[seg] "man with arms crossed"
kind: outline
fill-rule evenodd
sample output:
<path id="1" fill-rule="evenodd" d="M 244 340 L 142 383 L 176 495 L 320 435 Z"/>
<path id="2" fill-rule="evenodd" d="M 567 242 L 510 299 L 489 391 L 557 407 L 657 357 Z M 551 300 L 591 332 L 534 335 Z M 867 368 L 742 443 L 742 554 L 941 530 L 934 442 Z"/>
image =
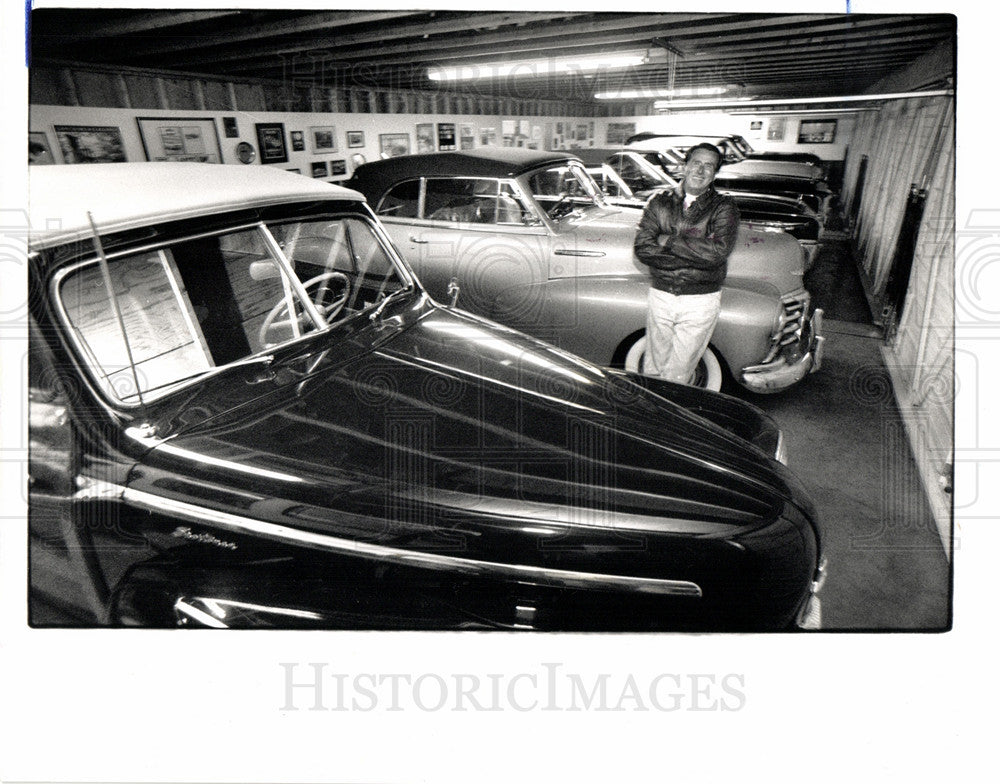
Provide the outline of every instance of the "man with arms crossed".
<path id="1" fill-rule="evenodd" d="M 679 383 L 689 383 L 700 359 L 707 347 L 720 311 L 722 283 L 726 276 L 727 260 L 736 242 L 739 225 L 739 211 L 733 198 L 719 194 L 713 187 L 713 181 L 722 163 L 722 155 L 715 146 L 702 142 L 687 151 L 682 186 L 676 190 L 660 192 L 646 204 L 633 246 L 636 257 L 650 268 L 652 284 L 649 292 L 644 373 Z"/>

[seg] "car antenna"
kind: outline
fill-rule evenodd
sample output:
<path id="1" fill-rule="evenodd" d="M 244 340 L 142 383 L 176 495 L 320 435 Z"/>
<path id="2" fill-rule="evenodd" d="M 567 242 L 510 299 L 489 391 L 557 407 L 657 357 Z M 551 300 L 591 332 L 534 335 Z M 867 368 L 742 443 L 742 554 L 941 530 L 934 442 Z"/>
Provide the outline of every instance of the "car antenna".
<path id="1" fill-rule="evenodd" d="M 119 326 L 122 335 L 140 406 L 144 406 L 140 383 L 124 322 L 117 300 L 110 274 L 108 263 L 95 222 L 89 210 L 87 216 L 91 227 L 93 244 L 98 257 L 99 265 L 104 283 L 109 295 L 111 306 Z"/>

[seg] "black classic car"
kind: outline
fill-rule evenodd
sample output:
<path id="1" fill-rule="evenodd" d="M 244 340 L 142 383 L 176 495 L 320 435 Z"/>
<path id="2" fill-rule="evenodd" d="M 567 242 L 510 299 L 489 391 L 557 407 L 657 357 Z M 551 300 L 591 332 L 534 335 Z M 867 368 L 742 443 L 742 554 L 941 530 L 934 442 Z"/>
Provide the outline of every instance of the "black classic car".
<path id="1" fill-rule="evenodd" d="M 176 163 L 33 167 L 30 184 L 29 491 L 30 621 L 33 626 L 278 627 L 389 629 L 568 629 L 766 630 L 816 626 L 823 569 L 815 511 L 806 493 L 782 461 L 782 435 L 756 407 L 726 396 L 597 367 L 537 340 L 430 299 L 358 193 L 272 169 Z"/>

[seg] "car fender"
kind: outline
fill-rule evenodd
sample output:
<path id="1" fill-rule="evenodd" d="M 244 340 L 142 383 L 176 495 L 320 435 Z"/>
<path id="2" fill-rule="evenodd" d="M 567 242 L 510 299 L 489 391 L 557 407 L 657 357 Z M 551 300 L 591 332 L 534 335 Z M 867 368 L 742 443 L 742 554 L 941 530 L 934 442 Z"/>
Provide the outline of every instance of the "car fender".
<path id="1" fill-rule="evenodd" d="M 649 284 L 647 277 L 637 276 L 599 276 L 555 279 L 529 285 L 509 287 L 495 299 L 489 316 L 500 323 L 524 331 L 599 364 L 610 365 L 620 347 L 637 333 L 645 329 Z M 759 281 L 737 279 L 723 286 L 722 309 L 711 342 L 733 372 L 762 361 L 769 348 L 772 334 L 783 308 L 777 289 Z M 539 324 L 547 325 L 545 330 L 538 329 Z"/>

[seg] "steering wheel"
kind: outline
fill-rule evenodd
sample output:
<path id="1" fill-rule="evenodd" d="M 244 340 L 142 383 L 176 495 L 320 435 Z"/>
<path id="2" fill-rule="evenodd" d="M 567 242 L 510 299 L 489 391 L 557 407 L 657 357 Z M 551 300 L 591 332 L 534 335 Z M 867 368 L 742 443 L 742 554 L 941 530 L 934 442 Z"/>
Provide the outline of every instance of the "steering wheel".
<path id="1" fill-rule="evenodd" d="M 350 290 L 350 280 L 347 275 L 341 272 L 325 272 L 304 282 L 303 287 L 318 310 L 326 320 L 334 318 L 343 308 L 349 298 Z M 259 330 L 259 340 L 262 345 L 268 346 L 281 341 L 269 341 L 268 334 L 272 329 L 290 327 L 294 321 L 303 324 L 309 318 L 305 312 L 293 315 L 288 314 L 288 297 L 283 297 L 266 316 Z M 337 281 L 342 287 L 342 292 L 331 302 L 324 304 L 324 296 L 329 290 L 328 282 Z M 280 316 L 288 316 L 283 320 L 277 320 Z M 309 294 L 312 288 L 317 288 L 314 293 Z"/>
<path id="2" fill-rule="evenodd" d="M 570 198 L 569 192 L 564 191 L 559 194 L 558 199 L 553 204 L 548 213 L 550 217 L 554 218 L 558 217 L 559 210 L 564 207 Z M 567 212 L 573 211 L 571 207 Z"/>

